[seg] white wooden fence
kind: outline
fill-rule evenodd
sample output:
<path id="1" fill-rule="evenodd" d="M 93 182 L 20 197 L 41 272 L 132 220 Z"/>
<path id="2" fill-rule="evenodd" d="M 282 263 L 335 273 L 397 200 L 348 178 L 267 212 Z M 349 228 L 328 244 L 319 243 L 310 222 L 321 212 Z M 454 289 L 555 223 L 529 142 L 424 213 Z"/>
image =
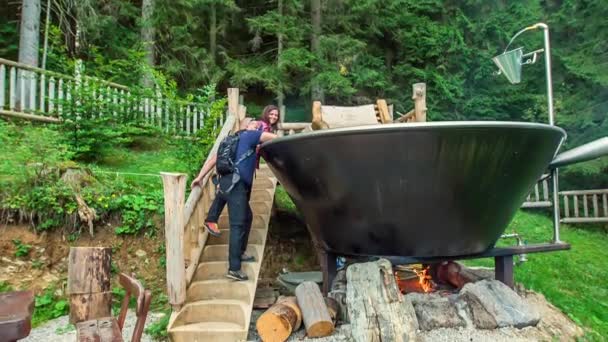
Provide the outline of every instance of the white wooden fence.
<path id="1" fill-rule="evenodd" d="M 559 191 L 560 203 L 560 222 L 567 223 L 595 223 L 608 222 L 608 189 L 599 189 L 595 190 L 579 190 Z M 548 177 L 543 177 L 534 187 L 524 203 L 522 204 L 522 208 L 549 208 L 553 207 L 552 197 L 551 197 Z"/>
<path id="2" fill-rule="evenodd" d="M 86 115 L 94 117 L 110 113 L 118 119 L 128 119 L 157 126 L 168 133 L 191 135 L 203 127 L 205 119 L 209 112 L 208 104 L 187 101 L 167 97 L 158 90 L 148 90 L 143 93 L 137 93 L 126 86 L 92 77 L 76 75 L 76 77 L 61 74 L 0 58 L 0 115 L 22 118 L 46 122 L 59 122 L 68 115 L 67 111 L 77 108 L 88 108 Z M 221 126 L 224 122 L 222 117 L 212 124 Z"/>

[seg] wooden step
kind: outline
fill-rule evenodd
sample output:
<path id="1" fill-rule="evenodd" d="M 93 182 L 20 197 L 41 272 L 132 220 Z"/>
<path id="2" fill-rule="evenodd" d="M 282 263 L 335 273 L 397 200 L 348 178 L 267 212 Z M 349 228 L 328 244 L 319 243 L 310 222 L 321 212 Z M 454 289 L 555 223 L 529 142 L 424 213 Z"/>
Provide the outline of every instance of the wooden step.
<path id="1" fill-rule="evenodd" d="M 229 244 L 223 244 L 221 245 L 216 245 L 206 246 L 201 257 L 201 262 L 212 261 L 228 261 L 228 256 Z M 256 262 L 261 259 L 263 245 L 253 244 L 248 244 L 246 251 L 246 253 L 254 257 Z"/>
<path id="2" fill-rule="evenodd" d="M 217 237 L 209 235 L 206 246 L 219 245 L 224 245 L 229 243 L 230 229 L 221 229 L 221 235 Z M 248 244 L 254 244 L 263 245 L 265 242 L 266 233 L 266 229 L 254 229 L 252 228 L 250 232 L 249 237 Z"/>
<path id="3" fill-rule="evenodd" d="M 243 281 L 236 281 L 225 278 L 226 279 L 221 279 L 198 281 L 191 283 L 188 289 L 187 294 L 186 302 L 193 302 L 203 300 L 226 299 L 230 299 L 242 301 L 248 303 L 252 300 L 254 289 L 256 285 L 253 280 Z"/>
<path id="4" fill-rule="evenodd" d="M 241 328 L 240 325 L 227 322 L 204 322 L 200 323 L 194 323 L 170 329 L 169 333 L 171 341 L 176 342 L 216 342 L 239 341 L 244 341 L 247 337 L 248 329 Z"/>
<path id="5" fill-rule="evenodd" d="M 269 215 L 263 215 L 254 213 L 251 228 L 254 229 L 266 229 L 268 225 L 269 219 Z M 228 229 L 230 228 L 229 223 L 229 219 L 227 214 L 222 214 L 218 220 L 218 224 L 220 229 Z"/>
<path id="6" fill-rule="evenodd" d="M 219 279 L 229 279 L 225 277 L 228 271 L 228 261 L 209 261 L 199 263 L 195 274 L 192 281 L 210 280 Z M 241 270 L 251 279 L 255 279 L 256 272 L 259 268 L 259 261 L 254 263 L 246 262 L 242 263 Z"/>
<path id="7" fill-rule="evenodd" d="M 208 322 L 225 322 L 235 324 L 242 328 L 246 328 L 247 320 L 249 313 L 249 303 L 237 300 L 213 299 L 215 300 L 202 300 L 186 304 L 178 314 L 173 323 L 172 330 L 178 327 L 188 325 L 195 323 Z"/>
<path id="8" fill-rule="evenodd" d="M 274 178 L 269 178 L 263 177 L 265 178 L 259 177 L 261 178 L 256 178 L 253 183 L 253 188 L 254 190 L 267 189 L 274 189 L 275 185 L 275 181 Z"/>
<path id="9" fill-rule="evenodd" d="M 272 202 L 273 200 L 274 194 L 272 190 L 273 189 L 262 189 L 260 190 L 252 190 L 252 193 L 250 199 L 250 203 L 253 202 L 264 201 L 268 201 Z"/>

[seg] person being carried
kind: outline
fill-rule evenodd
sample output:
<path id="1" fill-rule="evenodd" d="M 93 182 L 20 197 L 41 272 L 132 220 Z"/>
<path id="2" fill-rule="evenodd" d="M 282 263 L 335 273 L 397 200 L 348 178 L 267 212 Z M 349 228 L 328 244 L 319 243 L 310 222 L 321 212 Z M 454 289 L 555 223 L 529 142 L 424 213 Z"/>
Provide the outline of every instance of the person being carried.
<path id="1" fill-rule="evenodd" d="M 230 236 L 229 243 L 229 267 L 226 277 L 237 280 L 248 280 L 247 275 L 241 271 L 241 261 L 253 261 L 253 257 L 245 254 L 253 216 L 249 203 L 256 164 L 255 150 L 258 144 L 274 139 L 276 135 L 271 133 L 258 130 L 259 123 L 250 118 L 244 118 L 240 124 L 239 138 L 234 158 L 238 171 L 231 174 L 222 175 L 219 179 L 216 197 L 209 210 L 205 226 L 211 235 L 217 236 L 221 234 L 217 222 L 222 209 L 227 203 L 229 211 Z M 198 175 L 191 184 L 191 188 L 198 186 L 205 175 L 215 167 L 217 162 L 217 153 L 205 163 Z"/>

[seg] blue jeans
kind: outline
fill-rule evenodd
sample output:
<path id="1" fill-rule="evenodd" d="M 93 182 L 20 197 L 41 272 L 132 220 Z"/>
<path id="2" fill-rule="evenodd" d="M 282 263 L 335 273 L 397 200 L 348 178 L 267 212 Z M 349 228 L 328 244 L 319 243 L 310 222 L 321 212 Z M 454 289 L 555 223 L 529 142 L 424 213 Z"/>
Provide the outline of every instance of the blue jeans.
<path id="1" fill-rule="evenodd" d="M 229 250 L 229 270 L 233 271 L 237 271 L 241 269 L 241 255 L 245 252 L 253 218 L 252 212 L 249 203 L 251 192 L 251 186 L 239 180 L 228 194 L 218 192 L 209 210 L 207 221 L 212 222 L 217 222 L 224 206 L 228 204 L 230 229 Z M 222 185 L 222 179 L 219 184 Z"/>

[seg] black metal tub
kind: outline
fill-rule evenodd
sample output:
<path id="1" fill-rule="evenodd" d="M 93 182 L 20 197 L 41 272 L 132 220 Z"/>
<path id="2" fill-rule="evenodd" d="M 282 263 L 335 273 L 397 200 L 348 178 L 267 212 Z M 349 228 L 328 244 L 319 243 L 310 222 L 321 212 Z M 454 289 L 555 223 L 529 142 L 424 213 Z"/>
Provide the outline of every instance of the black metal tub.
<path id="1" fill-rule="evenodd" d="M 561 128 L 542 124 L 507 122 L 440 122 L 436 123 L 378 125 L 313 132 L 278 138 L 262 146 L 261 153 L 304 216 L 315 243 L 328 252 L 344 255 L 377 255 L 431 257 L 460 256 L 482 253 L 493 246 L 525 199 L 530 189 L 547 169 L 566 135 Z"/>

